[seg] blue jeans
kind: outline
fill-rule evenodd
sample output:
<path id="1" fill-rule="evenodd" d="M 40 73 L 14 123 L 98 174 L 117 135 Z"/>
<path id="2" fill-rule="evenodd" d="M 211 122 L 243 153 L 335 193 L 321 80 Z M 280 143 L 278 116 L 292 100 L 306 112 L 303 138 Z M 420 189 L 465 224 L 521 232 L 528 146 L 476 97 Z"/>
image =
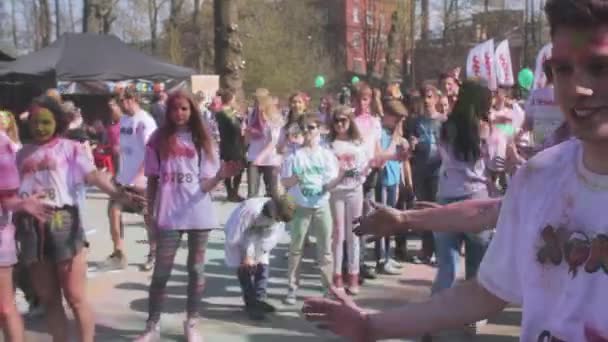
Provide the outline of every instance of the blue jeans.
<path id="1" fill-rule="evenodd" d="M 398 184 L 390 186 L 383 186 L 381 180 L 377 184 L 375 191 L 376 202 L 381 203 L 389 207 L 395 207 L 397 202 L 397 196 Z M 376 264 L 384 263 L 388 261 L 391 255 L 390 250 L 391 236 L 386 236 L 377 240 L 374 247 Z"/>
<path id="2" fill-rule="evenodd" d="M 237 271 L 237 273 L 243 295 L 244 302 L 247 306 L 252 305 L 257 301 L 265 299 L 268 284 L 269 272 L 269 265 L 259 263 L 253 270 L 246 269 L 241 266 Z"/>
<path id="3" fill-rule="evenodd" d="M 432 295 L 453 286 L 458 270 L 461 243 L 465 243 L 465 278 L 468 280 L 475 277 L 479 268 L 482 259 L 489 243 L 492 233 L 491 231 L 485 231 L 481 233 L 447 233 L 443 232 L 439 233 L 434 233 L 435 245 L 438 267 L 438 271 L 432 287 Z M 473 196 L 467 196 L 467 197 L 451 199 L 439 199 L 439 204 L 447 204 L 461 201 L 473 198 Z M 481 198 L 476 195 L 475 198 Z"/>

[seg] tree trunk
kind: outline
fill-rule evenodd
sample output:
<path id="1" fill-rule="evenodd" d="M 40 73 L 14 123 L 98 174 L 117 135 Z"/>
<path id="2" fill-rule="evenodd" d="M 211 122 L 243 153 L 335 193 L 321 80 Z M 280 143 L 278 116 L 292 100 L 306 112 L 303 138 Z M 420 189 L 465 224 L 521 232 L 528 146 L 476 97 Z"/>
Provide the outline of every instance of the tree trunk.
<path id="1" fill-rule="evenodd" d="M 392 80 L 396 79 L 399 74 L 399 69 L 398 65 L 396 61 L 399 57 L 399 48 L 400 44 L 397 29 L 397 25 L 399 18 L 398 12 L 396 11 L 392 14 L 391 23 L 391 27 L 389 32 L 387 41 L 386 62 L 384 70 L 384 80 L 387 82 L 392 82 Z"/>
<path id="2" fill-rule="evenodd" d="M 182 7 L 184 3 L 184 0 L 170 0 L 170 7 L 168 27 L 167 27 L 169 51 L 169 57 L 172 63 L 177 64 L 183 64 L 183 56 L 181 42 L 181 37 L 179 25 L 179 19 L 182 11 Z"/>
<path id="3" fill-rule="evenodd" d="M 90 21 L 91 17 L 90 14 L 91 10 L 91 6 L 90 4 L 92 0 L 83 0 L 82 17 L 82 32 L 90 32 L 91 25 Z"/>
<path id="4" fill-rule="evenodd" d="M 421 0 L 421 26 L 420 39 L 424 46 L 428 43 L 430 30 L 430 4 L 429 0 Z"/>
<path id="5" fill-rule="evenodd" d="M 15 0 L 11 0 L 11 22 L 12 38 L 14 47 L 18 50 L 19 48 L 18 37 L 17 32 L 17 28 L 16 7 L 16 2 Z"/>
<path id="6" fill-rule="evenodd" d="M 157 49 L 157 33 L 158 19 L 159 5 L 157 5 L 157 0 L 148 0 L 148 12 L 150 27 L 150 38 L 151 50 L 152 54 L 155 54 Z"/>
<path id="7" fill-rule="evenodd" d="M 40 42 L 42 47 L 48 46 L 50 43 L 52 27 L 49 5 L 48 0 L 39 0 L 39 14 L 40 36 Z"/>
<path id="8" fill-rule="evenodd" d="M 192 22 L 194 27 L 196 27 L 198 25 L 199 13 L 200 15 L 201 0 L 194 0 L 193 5 L 193 13 Z"/>
<path id="9" fill-rule="evenodd" d="M 55 27 L 56 39 L 59 39 L 59 37 L 61 33 L 61 23 L 60 25 L 61 17 L 60 4 L 60 0 L 54 0 L 55 10 Z"/>
<path id="10" fill-rule="evenodd" d="M 215 51 L 215 64 L 216 72 L 220 77 L 220 87 L 231 89 L 237 96 L 237 100 L 243 101 L 244 97 L 242 86 L 243 80 L 243 73 L 244 67 L 242 57 L 242 43 L 239 36 L 238 17 L 238 9 L 237 0 L 214 0 L 213 6 L 214 14 L 215 40 L 214 39 Z"/>
<path id="11" fill-rule="evenodd" d="M 68 10 L 70 22 L 71 32 L 75 32 L 76 31 L 73 7 L 73 0 L 68 0 Z"/>
<path id="12" fill-rule="evenodd" d="M 115 0 L 84 0 L 83 5 L 83 32 L 88 32 L 108 34 L 111 30 L 111 24 L 115 21 L 116 17 L 113 11 L 113 8 L 116 3 Z"/>

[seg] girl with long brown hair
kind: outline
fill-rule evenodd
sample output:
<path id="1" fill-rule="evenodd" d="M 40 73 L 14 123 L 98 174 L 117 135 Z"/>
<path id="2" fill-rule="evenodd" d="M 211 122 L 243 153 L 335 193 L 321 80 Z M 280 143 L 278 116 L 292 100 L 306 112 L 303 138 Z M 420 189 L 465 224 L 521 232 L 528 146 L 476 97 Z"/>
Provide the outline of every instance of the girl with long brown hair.
<path id="1" fill-rule="evenodd" d="M 237 162 L 220 163 L 211 134 L 202 120 L 198 109 L 191 97 L 182 91 L 171 95 L 167 102 L 167 112 L 165 123 L 151 138 L 146 149 L 145 162 L 145 173 L 148 178 L 147 198 L 152 214 L 153 233 L 157 242 L 156 261 L 149 291 L 149 314 L 145 333 L 136 341 L 157 341 L 160 337 L 159 323 L 166 285 L 173 267 L 174 259 L 184 233 L 188 235 L 188 262 L 187 319 L 184 323 L 184 334 L 187 341 L 202 341 L 201 337 L 196 329 L 198 310 L 204 287 L 204 268 L 206 247 L 210 230 L 220 227 L 212 202 L 210 191 L 224 179 L 233 176 L 242 166 Z"/>

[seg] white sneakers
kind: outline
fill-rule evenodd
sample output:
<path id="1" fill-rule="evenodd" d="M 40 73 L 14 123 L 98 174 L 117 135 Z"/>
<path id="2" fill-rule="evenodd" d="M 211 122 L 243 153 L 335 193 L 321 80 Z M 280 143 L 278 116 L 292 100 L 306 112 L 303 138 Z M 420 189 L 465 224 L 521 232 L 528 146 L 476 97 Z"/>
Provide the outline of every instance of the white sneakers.
<path id="1" fill-rule="evenodd" d="M 205 342 L 202 336 L 199 332 L 197 328 L 197 320 L 193 319 L 188 320 L 184 321 L 183 326 L 184 332 L 184 336 L 187 342 Z M 160 325 L 157 323 L 148 323 L 145 332 L 140 336 L 135 339 L 134 342 L 161 342 Z"/>
<path id="2" fill-rule="evenodd" d="M 183 325 L 184 331 L 184 336 L 186 337 L 186 341 L 189 342 L 204 342 L 204 340 L 202 336 L 199 332 L 197 328 L 196 320 L 192 319 L 191 319 L 184 321 Z"/>
<path id="3" fill-rule="evenodd" d="M 157 323 L 147 323 L 145 332 L 140 336 L 135 339 L 134 342 L 159 342 L 161 341 L 160 332 L 160 325 Z"/>

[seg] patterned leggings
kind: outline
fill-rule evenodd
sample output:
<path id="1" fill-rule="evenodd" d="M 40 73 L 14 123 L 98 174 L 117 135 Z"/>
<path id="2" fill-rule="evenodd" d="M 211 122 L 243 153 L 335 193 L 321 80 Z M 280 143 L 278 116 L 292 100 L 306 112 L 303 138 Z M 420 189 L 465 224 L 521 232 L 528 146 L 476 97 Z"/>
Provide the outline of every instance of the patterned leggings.
<path id="1" fill-rule="evenodd" d="M 180 245 L 183 233 L 188 234 L 188 256 L 187 263 L 188 277 L 187 300 L 187 318 L 194 318 L 198 316 L 198 310 L 205 284 L 204 274 L 205 258 L 206 249 L 209 235 L 209 231 L 205 230 L 191 230 L 187 231 L 161 230 L 157 232 L 157 240 L 156 261 L 149 290 L 149 313 L 148 322 L 153 323 L 158 323 L 160 319 L 165 293 L 166 285 L 169 279 L 171 271 L 173 267 L 175 255 Z"/>

